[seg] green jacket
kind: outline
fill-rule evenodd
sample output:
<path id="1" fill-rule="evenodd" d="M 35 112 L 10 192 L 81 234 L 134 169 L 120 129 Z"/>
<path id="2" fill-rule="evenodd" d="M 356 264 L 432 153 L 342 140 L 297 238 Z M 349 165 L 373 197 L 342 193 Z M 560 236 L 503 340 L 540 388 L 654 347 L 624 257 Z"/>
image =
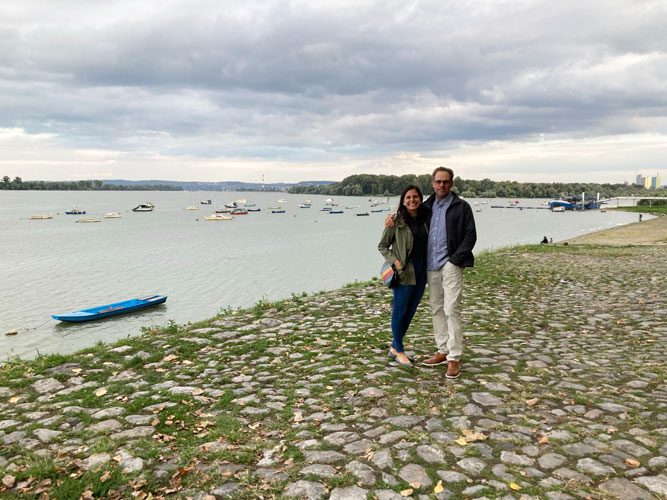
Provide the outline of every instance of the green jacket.
<path id="1" fill-rule="evenodd" d="M 399 260 L 403 268 L 399 276 L 399 284 L 404 285 L 416 285 L 416 280 L 414 268 L 411 262 L 405 263 L 413 247 L 413 235 L 408 225 L 404 222 L 402 218 L 394 216 L 394 226 L 384 229 L 380 243 L 378 245 L 378 249 L 388 263 L 393 264 L 395 260 Z M 425 228 L 427 233 L 429 228 L 427 223 L 423 222 Z"/>

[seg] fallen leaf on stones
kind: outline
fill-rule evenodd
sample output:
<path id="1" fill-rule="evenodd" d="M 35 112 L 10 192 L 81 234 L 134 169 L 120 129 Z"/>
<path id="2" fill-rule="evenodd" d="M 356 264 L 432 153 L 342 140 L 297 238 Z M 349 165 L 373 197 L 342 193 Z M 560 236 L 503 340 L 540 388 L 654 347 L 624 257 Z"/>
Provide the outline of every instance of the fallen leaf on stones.
<path id="1" fill-rule="evenodd" d="M 162 361 L 169 362 L 173 361 L 178 359 L 178 356 L 173 354 L 171 354 L 164 357 Z"/>
<path id="2" fill-rule="evenodd" d="M 192 361 L 188 360 L 183 360 L 182 364 L 187 365 L 192 365 L 193 363 Z"/>
<path id="3" fill-rule="evenodd" d="M 629 467 L 634 468 L 638 467 L 640 466 L 640 462 L 634 459 L 630 458 L 626 458 L 625 461 L 625 462 Z"/>
<path id="4" fill-rule="evenodd" d="M 412 495 L 414 491 L 412 488 L 400 491 L 400 495 L 404 497 L 407 497 Z"/>
<path id="5" fill-rule="evenodd" d="M 204 390 L 200 388 L 195 388 L 194 390 L 193 388 L 192 395 L 195 396 L 205 393 L 204 392 Z"/>
<path id="6" fill-rule="evenodd" d="M 302 421 L 303 419 L 303 414 L 300 412 L 298 411 L 294 413 L 293 421 L 297 423 Z"/>
<path id="7" fill-rule="evenodd" d="M 465 446 L 468 444 L 467 440 L 463 437 L 456 439 L 455 442 L 461 446 Z"/>
<path id="8" fill-rule="evenodd" d="M 72 373 L 77 374 L 81 373 L 83 370 L 80 368 L 73 368 L 71 369 Z"/>
<path id="9" fill-rule="evenodd" d="M 538 441 L 539 444 L 547 444 L 549 443 L 549 439 L 548 436 L 544 435 L 546 436 L 542 436 Z"/>
<path id="10" fill-rule="evenodd" d="M 103 475 L 99 479 L 101 483 L 103 483 L 107 481 L 111 476 L 111 472 L 109 471 L 105 471 Z"/>
<path id="11" fill-rule="evenodd" d="M 156 418 L 151 421 L 151 426 L 156 427 L 160 422 L 159 418 Z"/>
<path id="12" fill-rule="evenodd" d="M 533 399 L 526 400 L 525 403 L 529 406 L 533 406 L 537 404 L 539 400 L 536 398 L 531 398 Z"/>
<path id="13" fill-rule="evenodd" d="M 617 430 L 616 428 L 612 427 L 611 427 L 607 429 L 607 432 L 611 434 L 616 432 Z"/>
<path id="14" fill-rule="evenodd" d="M 284 463 L 284 465 L 289 466 L 293 464 L 294 460 L 292 457 L 289 457 Z"/>
<path id="15" fill-rule="evenodd" d="M 101 388 L 95 391 L 95 396 L 100 397 L 105 395 L 106 393 L 107 395 L 107 389 L 103 388 Z"/>
<path id="16" fill-rule="evenodd" d="M 163 373 L 167 371 L 165 368 L 155 368 L 155 371 L 159 373 Z"/>
<path id="17" fill-rule="evenodd" d="M 8 488 L 12 488 L 14 486 L 15 482 L 15 477 L 11 475 L 8 474 L 3 477 L 2 482 L 3 485 Z"/>
<path id="18" fill-rule="evenodd" d="M 414 489 L 417 490 L 421 488 L 421 483 L 417 482 L 413 482 L 409 483 L 409 486 Z"/>
<path id="19" fill-rule="evenodd" d="M 94 500 L 94 495 L 92 490 L 86 490 L 81 494 L 80 499 L 81 500 Z"/>
<path id="20" fill-rule="evenodd" d="M 468 429 L 465 429 L 462 431 L 464 435 L 466 440 L 468 443 L 478 441 L 482 441 L 487 439 L 486 435 L 480 432 L 473 431 Z"/>
<path id="21" fill-rule="evenodd" d="M 441 481 L 440 479 L 434 488 L 433 492 L 436 494 L 438 494 L 444 491 L 444 487 L 442 483 L 442 479 Z"/>
<path id="22" fill-rule="evenodd" d="M 374 451 L 372 449 L 368 449 L 365 455 L 366 460 L 372 460 L 372 459 L 374 455 Z"/>
<path id="23" fill-rule="evenodd" d="M 520 490 L 521 488 L 522 487 L 518 484 L 514 482 L 513 482 L 509 484 L 509 487 L 514 490 Z"/>
<path id="24" fill-rule="evenodd" d="M 119 455 L 115 455 L 117 456 L 112 457 L 113 460 L 117 462 L 121 462 L 122 461 L 122 457 Z"/>
<path id="25" fill-rule="evenodd" d="M 9 403 L 14 404 L 18 403 L 21 399 L 21 397 L 19 396 L 15 396 L 9 399 Z"/>

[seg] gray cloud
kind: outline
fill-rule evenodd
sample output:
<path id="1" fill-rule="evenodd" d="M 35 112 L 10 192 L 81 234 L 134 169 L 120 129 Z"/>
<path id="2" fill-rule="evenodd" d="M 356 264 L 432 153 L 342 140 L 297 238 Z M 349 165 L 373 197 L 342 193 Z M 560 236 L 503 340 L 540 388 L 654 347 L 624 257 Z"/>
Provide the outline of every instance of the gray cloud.
<path id="1" fill-rule="evenodd" d="M 183 1 L 113 1 L 98 5 L 82 0 L 56 2 L 25 0 L 18 6 L 0 6 L 0 128 L 21 128 L 29 134 L 53 133 L 63 148 L 96 148 L 143 154 L 181 155 L 196 158 L 257 158 L 300 161 L 334 161 L 342 156 L 366 166 L 369 158 L 409 152 L 428 157 L 459 148 L 460 144 L 499 141 L 518 144 L 543 136 L 580 139 L 630 134 L 667 134 L 667 7 L 660 1 L 525 2 L 481 1 L 298 2 L 294 1 L 245 2 Z"/>

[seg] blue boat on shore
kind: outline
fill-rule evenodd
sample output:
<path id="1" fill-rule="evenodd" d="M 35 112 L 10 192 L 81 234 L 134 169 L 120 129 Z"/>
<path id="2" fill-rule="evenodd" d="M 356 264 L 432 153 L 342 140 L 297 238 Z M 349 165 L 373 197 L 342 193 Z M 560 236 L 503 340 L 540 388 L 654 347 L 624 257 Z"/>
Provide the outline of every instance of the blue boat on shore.
<path id="1" fill-rule="evenodd" d="M 52 318 L 60 321 L 77 322 L 91 321 L 117 315 L 124 314 L 156 306 L 163 303 L 167 300 L 167 296 L 161 295 L 146 296 L 148 297 L 137 298 L 90 308 L 68 313 L 52 315 Z"/>

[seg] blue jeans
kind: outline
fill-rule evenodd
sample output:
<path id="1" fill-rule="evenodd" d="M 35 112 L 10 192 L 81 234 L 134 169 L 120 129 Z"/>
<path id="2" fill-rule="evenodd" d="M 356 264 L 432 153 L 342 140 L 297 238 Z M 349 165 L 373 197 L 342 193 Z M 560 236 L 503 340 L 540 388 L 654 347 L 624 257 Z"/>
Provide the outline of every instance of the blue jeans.
<path id="1" fill-rule="evenodd" d="M 403 339 L 413 318 L 424 292 L 426 283 L 426 268 L 424 260 L 417 260 L 413 259 L 412 263 L 415 270 L 416 281 L 416 285 L 398 285 L 393 289 L 394 297 L 392 314 L 391 318 L 392 336 L 392 347 L 398 352 L 404 352 Z"/>

